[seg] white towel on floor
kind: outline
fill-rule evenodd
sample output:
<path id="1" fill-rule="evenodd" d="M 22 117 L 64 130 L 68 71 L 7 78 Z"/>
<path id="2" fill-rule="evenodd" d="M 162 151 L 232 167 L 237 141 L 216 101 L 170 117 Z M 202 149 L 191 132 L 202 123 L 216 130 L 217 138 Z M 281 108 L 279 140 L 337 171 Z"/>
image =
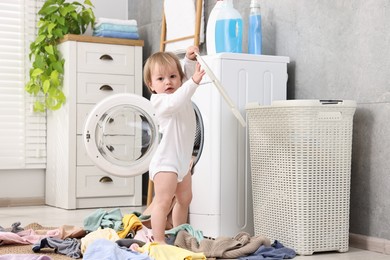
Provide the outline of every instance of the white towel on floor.
<path id="1" fill-rule="evenodd" d="M 100 18 L 96 18 L 95 25 L 95 27 L 97 27 L 104 23 L 120 25 L 137 26 L 137 21 L 133 19 L 131 20 L 116 19 L 110 18 L 98 17 Z"/>
<path id="2" fill-rule="evenodd" d="M 196 10 L 196 0 L 164 0 L 164 10 L 166 21 L 166 40 L 174 39 L 189 36 L 195 34 Z M 188 46 L 194 45 L 194 40 L 192 37 L 191 39 L 175 42 L 170 43 L 166 44 L 165 49 L 166 51 L 170 51 L 178 53 L 185 53 Z M 204 43 L 204 1 L 202 1 L 202 12 L 200 34 L 200 43 Z"/>

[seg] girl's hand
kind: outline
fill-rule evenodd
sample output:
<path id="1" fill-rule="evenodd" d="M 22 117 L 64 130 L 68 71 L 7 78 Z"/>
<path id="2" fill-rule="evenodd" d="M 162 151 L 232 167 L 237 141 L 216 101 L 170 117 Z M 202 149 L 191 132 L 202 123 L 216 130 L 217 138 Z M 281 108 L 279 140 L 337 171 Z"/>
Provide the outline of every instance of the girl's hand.
<path id="1" fill-rule="evenodd" d="M 186 53 L 186 57 L 191 60 L 196 60 L 196 54 L 194 53 L 199 53 L 199 48 L 196 46 L 191 46 L 187 48 Z"/>
<path id="2" fill-rule="evenodd" d="M 198 61 L 196 64 L 195 71 L 192 77 L 192 80 L 197 84 L 199 84 L 205 74 L 205 70 L 201 69 L 201 66 Z"/>

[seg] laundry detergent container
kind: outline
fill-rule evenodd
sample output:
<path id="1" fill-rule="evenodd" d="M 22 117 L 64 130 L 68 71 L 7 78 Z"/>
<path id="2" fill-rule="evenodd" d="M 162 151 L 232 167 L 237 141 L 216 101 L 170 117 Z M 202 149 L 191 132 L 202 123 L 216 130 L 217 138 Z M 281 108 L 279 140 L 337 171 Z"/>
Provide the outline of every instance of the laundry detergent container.
<path id="1" fill-rule="evenodd" d="M 270 106 L 261 106 L 249 103 L 246 107 L 249 128 L 250 154 L 252 179 L 254 224 L 255 235 L 263 235 L 273 240 L 277 240 L 286 246 L 294 249 L 299 255 L 310 255 L 315 252 L 330 251 L 348 252 L 349 226 L 351 158 L 353 117 L 356 107 L 356 102 L 349 100 L 286 100 L 273 102 Z"/>

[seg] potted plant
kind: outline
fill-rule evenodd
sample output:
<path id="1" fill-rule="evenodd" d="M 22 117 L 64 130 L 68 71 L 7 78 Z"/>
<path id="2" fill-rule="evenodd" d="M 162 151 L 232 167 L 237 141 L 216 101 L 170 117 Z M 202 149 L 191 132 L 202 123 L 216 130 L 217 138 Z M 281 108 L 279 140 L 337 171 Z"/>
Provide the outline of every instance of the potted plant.
<path id="1" fill-rule="evenodd" d="M 47 0 L 38 13 L 40 17 L 38 24 L 38 32 L 35 41 L 30 44 L 30 51 L 29 58 L 31 62 L 30 78 L 25 87 L 26 91 L 34 96 L 44 97 L 35 101 L 34 106 L 34 111 L 57 110 L 66 102 L 66 97 L 62 91 L 62 87 L 64 67 L 64 60 L 61 56 L 57 48 L 58 41 L 66 34 L 83 34 L 87 29 L 89 25 L 93 25 L 95 18 L 94 14 L 91 8 L 93 6 L 90 0 L 84 0 L 84 5 L 78 2 L 65 2 L 65 0 Z"/>

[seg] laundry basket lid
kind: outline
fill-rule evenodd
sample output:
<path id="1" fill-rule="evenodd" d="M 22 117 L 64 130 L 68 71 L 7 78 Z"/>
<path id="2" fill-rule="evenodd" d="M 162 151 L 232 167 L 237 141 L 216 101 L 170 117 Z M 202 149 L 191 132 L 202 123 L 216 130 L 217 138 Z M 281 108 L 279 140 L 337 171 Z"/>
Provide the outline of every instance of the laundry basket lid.
<path id="1" fill-rule="evenodd" d="M 347 107 L 356 107 L 356 101 L 350 100 L 313 100 L 305 99 L 307 100 L 301 99 L 297 99 L 295 100 L 276 100 L 272 102 L 272 106 L 314 106 L 331 105 L 335 105 Z"/>
<path id="2" fill-rule="evenodd" d="M 272 101 L 272 104 L 270 105 L 263 106 L 257 103 L 249 103 L 245 106 L 247 110 L 251 109 L 255 109 L 260 107 L 310 107 L 330 105 L 335 106 L 350 107 L 355 108 L 356 106 L 356 101 L 352 100 L 322 100 L 300 99 L 295 99 L 293 100 L 278 100 Z"/>

